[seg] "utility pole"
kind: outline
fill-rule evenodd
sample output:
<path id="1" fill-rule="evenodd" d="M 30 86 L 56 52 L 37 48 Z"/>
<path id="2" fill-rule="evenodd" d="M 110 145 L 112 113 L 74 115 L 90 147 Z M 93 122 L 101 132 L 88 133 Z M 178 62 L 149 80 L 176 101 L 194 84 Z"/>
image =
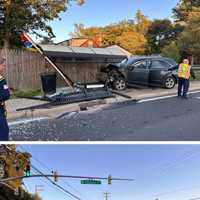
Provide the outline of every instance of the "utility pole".
<path id="1" fill-rule="evenodd" d="M 105 200 L 108 200 L 109 196 L 110 198 L 110 193 L 108 192 L 104 192 L 104 196 Z"/>
<path id="2" fill-rule="evenodd" d="M 36 200 L 40 199 L 39 193 L 43 191 L 44 191 L 44 186 L 42 185 L 35 185 L 35 195 L 34 199 Z"/>

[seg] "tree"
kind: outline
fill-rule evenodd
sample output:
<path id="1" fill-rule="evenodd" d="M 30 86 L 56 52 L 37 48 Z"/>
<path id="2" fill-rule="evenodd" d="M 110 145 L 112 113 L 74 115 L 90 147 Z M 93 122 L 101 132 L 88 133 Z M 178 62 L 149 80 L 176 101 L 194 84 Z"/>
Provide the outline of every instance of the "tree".
<path id="1" fill-rule="evenodd" d="M 54 35 L 52 28 L 48 24 L 49 21 L 59 18 L 59 13 L 66 11 L 71 0 L 61 0 L 55 1 L 51 0 L 47 1 L 29 0 L 2 0 L 1 5 L 5 11 L 5 22 L 0 32 L 0 40 L 1 40 L 0 44 L 3 44 L 7 46 L 14 47 L 19 47 L 22 45 L 20 41 L 19 36 L 20 32 L 23 31 L 33 33 L 41 37 L 44 35 L 39 34 L 38 31 L 42 31 L 47 34 L 51 39 Z M 77 0 L 73 0 L 77 2 L 82 3 L 84 1 Z"/>
<path id="2" fill-rule="evenodd" d="M 74 32 L 71 35 L 74 37 L 81 37 L 79 38 L 85 37 L 90 38 L 101 37 L 102 39 L 103 46 L 108 46 L 117 44 L 131 52 L 135 54 L 135 53 L 139 53 L 140 54 L 145 52 L 145 48 L 146 42 L 145 35 L 151 23 L 151 21 L 138 10 L 136 14 L 134 19 L 124 20 L 121 21 L 116 23 L 113 23 L 103 27 L 94 27 L 96 26 L 86 28 L 83 24 L 75 24 Z"/>
<path id="3" fill-rule="evenodd" d="M 165 46 L 162 50 L 161 53 L 163 56 L 171 58 L 177 61 L 178 62 L 180 62 L 180 57 L 181 59 L 180 52 L 179 48 L 176 42 L 174 41 L 172 41 L 169 45 Z"/>
<path id="4" fill-rule="evenodd" d="M 200 52 L 200 42 L 199 44 L 200 38 L 200 16 L 198 17 L 190 18 L 188 22 L 189 22 L 185 29 L 181 34 L 178 40 L 178 45 L 182 53 L 184 52 L 185 53 L 192 56 L 199 56 Z"/>
<path id="5" fill-rule="evenodd" d="M 148 43 L 148 52 L 152 54 L 160 54 L 162 49 L 166 46 L 170 44 L 172 40 L 173 41 L 176 40 L 180 33 L 182 32 L 183 28 L 183 27 L 178 24 L 173 24 L 170 20 L 166 19 L 160 20 L 161 19 L 157 19 L 153 21 L 148 30 L 146 35 Z"/>
<path id="6" fill-rule="evenodd" d="M 187 23 L 189 17 L 192 15 L 196 14 L 200 12 L 200 1 L 198 0 L 179 0 L 178 4 L 177 5 L 173 10 L 174 16 L 177 21 L 181 21 Z"/>
<path id="7" fill-rule="evenodd" d="M 0 161 L 1 170 L 3 165 L 4 167 L 5 173 L 3 177 L 7 177 L 22 176 L 25 165 L 26 159 L 28 159 L 29 160 L 31 155 L 29 153 L 25 152 L 21 152 L 16 149 L 16 145 L 0 145 L 0 157 L 1 163 Z M 34 196 L 25 191 L 22 187 L 22 183 L 21 179 L 16 181 L 11 181 L 7 182 L 4 184 L 0 183 L 0 199 L 3 200 L 11 199 L 14 200 L 34 200 Z M 18 189 L 19 194 L 17 196 L 15 193 L 15 189 Z"/>
<path id="8" fill-rule="evenodd" d="M 38 195 L 34 195 L 27 192 L 22 189 L 19 191 L 19 195 L 15 195 L 15 192 L 11 189 L 3 185 L 1 185 L 0 188 L 0 199 L 3 200 L 12 200 L 10 199 L 15 200 L 41 200 L 41 199 Z"/>
<path id="9" fill-rule="evenodd" d="M 44 37 L 40 42 L 40 44 L 53 44 L 53 43 L 52 39 L 48 37 Z"/>
<path id="10" fill-rule="evenodd" d="M 136 13 L 135 20 L 135 30 L 140 33 L 145 35 L 147 32 L 152 22 L 150 20 L 146 15 L 145 17 L 139 9 Z"/>
<path id="11" fill-rule="evenodd" d="M 146 38 L 141 34 L 137 32 L 124 32 L 122 35 L 116 38 L 116 44 L 120 45 L 121 46 L 133 54 L 137 54 L 139 55 L 144 54 L 145 50 L 146 42 Z"/>

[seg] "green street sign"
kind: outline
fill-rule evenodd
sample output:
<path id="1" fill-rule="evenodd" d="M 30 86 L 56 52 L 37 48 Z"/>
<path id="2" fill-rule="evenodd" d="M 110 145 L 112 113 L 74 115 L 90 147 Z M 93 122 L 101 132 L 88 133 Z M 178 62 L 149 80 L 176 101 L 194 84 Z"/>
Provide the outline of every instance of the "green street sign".
<path id="1" fill-rule="evenodd" d="M 87 180 L 81 180 L 81 184 L 101 184 L 101 181 L 99 180 L 95 180 L 89 179 Z"/>

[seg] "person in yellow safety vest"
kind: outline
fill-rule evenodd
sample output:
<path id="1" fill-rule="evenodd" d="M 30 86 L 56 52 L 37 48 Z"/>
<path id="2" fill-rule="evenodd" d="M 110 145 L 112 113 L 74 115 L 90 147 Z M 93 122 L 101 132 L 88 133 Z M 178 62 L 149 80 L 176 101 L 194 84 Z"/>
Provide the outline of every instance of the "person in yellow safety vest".
<path id="1" fill-rule="evenodd" d="M 195 75 L 192 69 L 188 59 L 184 59 L 182 63 L 179 65 L 178 74 L 178 97 L 183 97 L 181 98 L 188 99 L 187 94 L 189 87 L 190 80 L 190 76 L 192 76 L 193 79 L 195 79 Z"/>

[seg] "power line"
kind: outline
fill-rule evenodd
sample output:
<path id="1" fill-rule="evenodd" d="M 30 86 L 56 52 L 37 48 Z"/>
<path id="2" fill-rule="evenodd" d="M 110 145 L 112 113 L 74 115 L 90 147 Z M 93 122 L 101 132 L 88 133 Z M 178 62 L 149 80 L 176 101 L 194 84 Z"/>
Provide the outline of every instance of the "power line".
<path id="1" fill-rule="evenodd" d="M 54 185 L 65 192 L 72 197 L 78 200 L 82 200 L 81 199 L 72 193 L 67 190 L 61 186 L 57 184 L 53 181 L 47 176 L 40 171 L 40 170 L 35 167 L 36 166 L 31 165 L 32 168 L 36 170 L 36 171 L 42 175 L 49 181 Z"/>
<path id="2" fill-rule="evenodd" d="M 32 157 L 36 162 L 41 163 L 39 164 L 45 168 L 50 172 L 53 170 L 51 169 L 44 163 L 39 160 L 39 159 L 32 155 Z M 66 181 L 62 178 L 60 180 L 64 183 L 69 187 L 74 190 L 74 191 L 82 196 L 84 195 L 79 191 L 76 189 Z M 19 146 L 24 150 L 27 151 L 23 146 Z M 88 199 L 87 197 L 86 199 Z M 29 148 L 30 150 L 30 147 Z"/>
<path id="3" fill-rule="evenodd" d="M 42 172 L 34 166 L 32 164 L 31 166 L 34 170 L 42 175 L 51 183 L 55 186 L 69 195 L 74 198 L 78 200 L 82 200 L 80 198 L 67 190 L 58 184 L 57 184 L 53 181 L 47 176 Z M 24 147 L 20 146 L 25 152 L 26 150 Z"/>

